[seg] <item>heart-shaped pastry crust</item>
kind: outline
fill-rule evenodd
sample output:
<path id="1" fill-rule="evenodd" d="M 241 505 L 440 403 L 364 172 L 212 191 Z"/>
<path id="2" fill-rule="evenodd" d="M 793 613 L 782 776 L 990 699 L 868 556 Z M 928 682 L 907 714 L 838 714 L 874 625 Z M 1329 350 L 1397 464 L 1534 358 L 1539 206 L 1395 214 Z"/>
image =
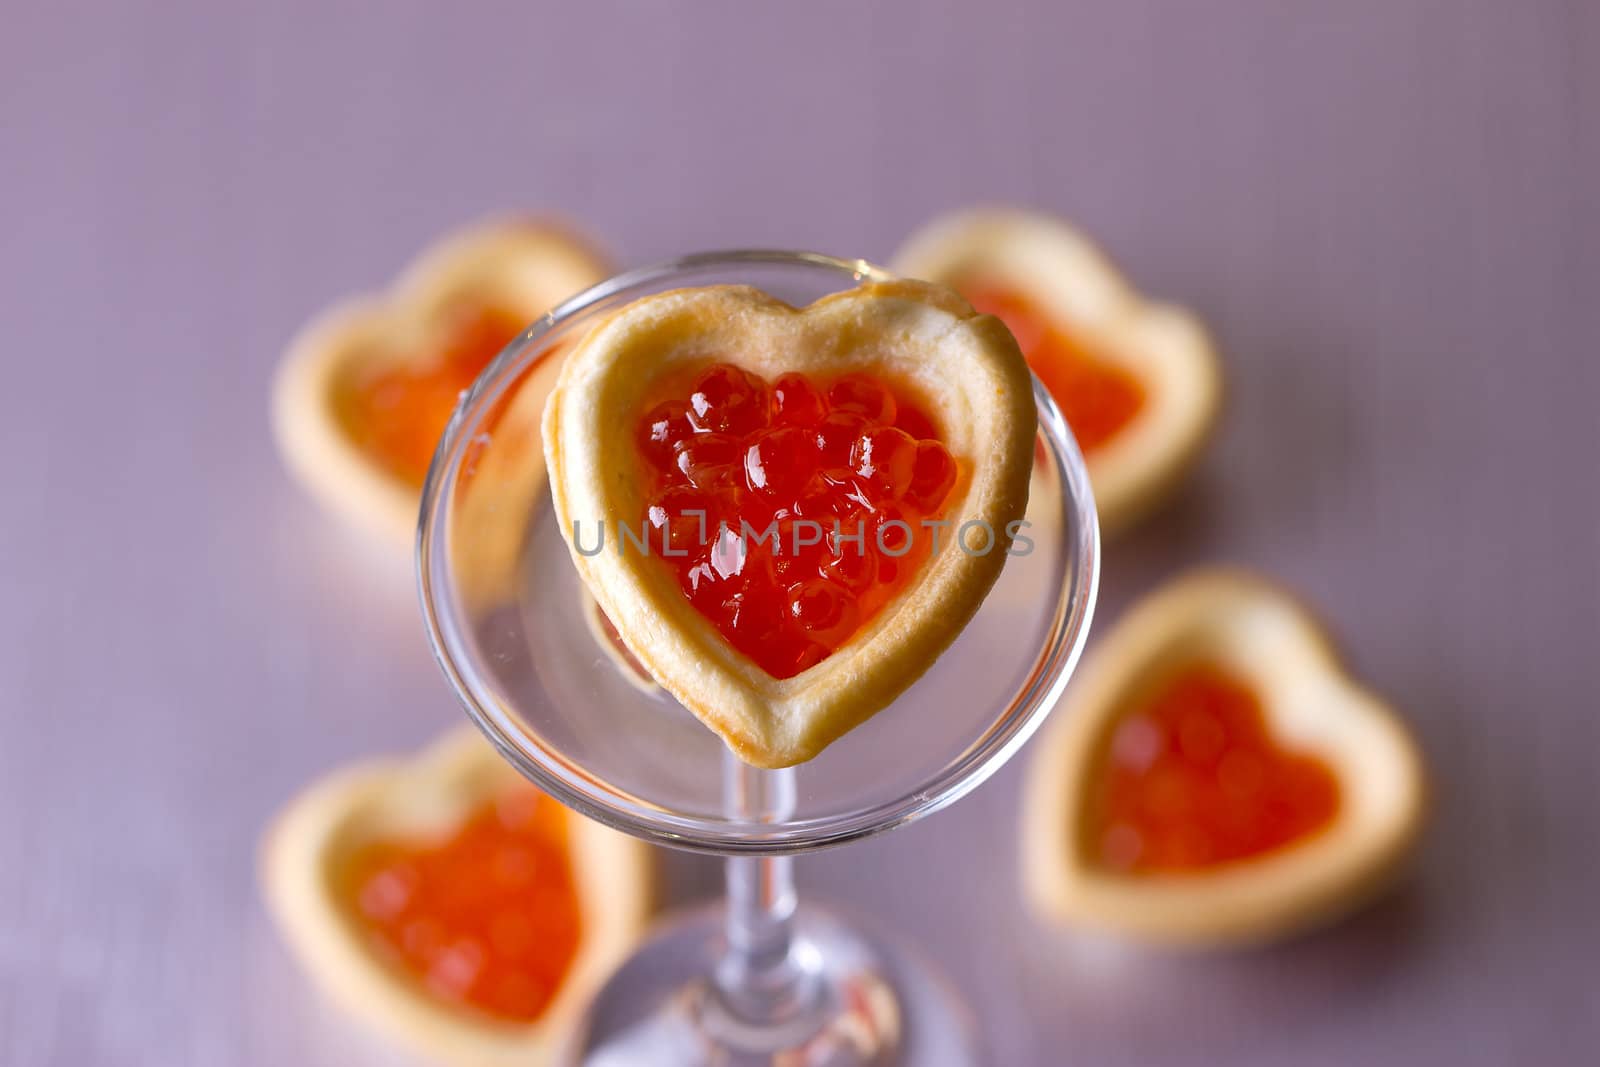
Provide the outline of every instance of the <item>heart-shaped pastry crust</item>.
<path id="1" fill-rule="evenodd" d="M 273 418 L 276 437 L 289 470 L 330 510 L 408 550 L 415 538 L 420 483 L 433 449 L 459 393 L 503 346 L 558 302 L 605 278 L 606 267 L 585 245 L 558 228 L 522 221 L 488 224 L 451 235 L 424 252 L 385 295 L 342 302 L 315 318 L 291 342 L 274 385 Z"/>
<path id="2" fill-rule="evenodd" d="M 1215 419 L 1220 397 L 1220 370 L 1212 346 L 1196 318 L 1181 309 L 1144 300 L 1084 236 L 1055 218 L 1016 211 L 984 210 L 950 215 L 928 224 L 905 242 L 891 263 L 897 273 L 952 285 L 983 311 L 997 313 L 1011 325 L 1036 372 L 1056 396 L 1085 454 L 1103 532 L 1114 533 L 1150 510 L 1192 463 Z"/>
<path id="3" fill-rule="evenodd" d="M 408 763 L 375 763 L 343 770 L 308 788 L 279 815 L 262 844 L 262 874 L 267 902 L 294 954 L 331 997 L 372 1027 L 440 1062 L 466 1065 L 543 1063 L 549 1060 L 593 990 L 632 946 L 644 922 L 650 902 L 649 847 L 571 812 L 533 790 L 475 732 L 462 729 Z M 510 797 L 542 804 L 538 818 L 564 820 L 565 847 L 577 908 L 577 942 L 556 986 L 533 1021 L 509 1021 L 439 997 L 399 959 L 384 958 L 362 914 L 375 894 L 384 909 L 394 905 L 391 873 L 383 883 L 358 881 L 366 857 L 388 847 L 427 849 L 461 831 L 473 816 Z M 527 867 L 510 873 L 530 883 L 511 891 L 517 900 L 526 892 L 528 909 L 503 929 L 487 914 L 481 920 L 504 945 L 537 937 L 541 869 L 520 850 L 505 855 Z M 451 943 L 448 951 L 482 953 L 483 946 Z M 440 959 L 439 969 L 458 965 L 459 959 Z M 428 932 L 416 925 L 406 936 Z"/>
<path id="4" fill-rule="evenodd" d="M 1316 925 L 1361 902 L 1385 882 L 1410 850 L 1423 820 L 1425 785 L 1420 757 L 1409 735 L 1390 709 L 1344 674 L 1329 640 L 1303 607 L 1269 582 L 1240 572 L 1215 571 L 1179 579 L 1133 608 L 1085 658 L 1034 757 L 1026 794 L 1023 837 L 1025 882 L 1036 905 L 1052 918 L 1170 944 L 1201 946 L 1257 942 Z M 1105 822 L 1107 796 L 1131 806 L 1133 822 Z M 1132 799 L 1100 789 L 1108 780 L 1150 791 Z M 1210 691 L 1184 708 L 1179 685 Z M 1251 736 L 1256 703 L 1270 741 Z M 1164 853 L 1142 868 L 1131 860 L 1159 847 Z M 1153 724 L 1169 711 L 1172 733 L 1163 736 Z M 1269 847 L 1250 852 L 1237 846 L 1253 839 Z"/>
<path id="5" fill-rule="evenodd" d="M 978 315 L 952 291 L 922 282 L 866 284 L 797 309 L 748 286 L 721 286 L 676 291 L 640 299 L 602 320 L 568 358 L 545 413 L 544 439 L 556 512 L 582 578 L 633 653 L 657 681 L 753 765 L 775 768 L 799 763 L 881 709 L 923 673 L 970 619 L 997 577 L 1026 506 L 1036 423 L 1030 376 L 1013 339 L 995 318 Z M 943 498 L 941 516 L 950 522 L 944 540 L 892 599 L 820 660 L 788 677 L 777 678 L 740 653 L 690 601 L 668 561 L 620 544 L 619 527 L 637 528 L 645 511 L 648 476 L 636 428 L 661 397 L 663 383 L 683 380 L 714 363 L 762 388 L 788 374 L 819 382 L 876 381 L 903 393 L 929 420 L 960 474 Z M 760 479 L 753 445 L 741 468 L 753 493 Z M 970 522 L 980 525 L 963 549 L 953 534 Z M 594 552 L 596 530 L 611 530 L 613 541 Z"/>

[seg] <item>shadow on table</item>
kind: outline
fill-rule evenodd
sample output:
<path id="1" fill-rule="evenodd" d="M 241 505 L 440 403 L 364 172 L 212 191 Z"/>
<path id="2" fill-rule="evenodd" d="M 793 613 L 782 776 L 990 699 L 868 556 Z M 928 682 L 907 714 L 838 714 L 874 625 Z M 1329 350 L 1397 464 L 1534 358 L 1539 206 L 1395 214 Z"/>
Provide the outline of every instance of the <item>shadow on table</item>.
<path id="1" fill-rule="evenodd" d="M 1290 941 L 1254 949 L 1200 953 L 1164 952 L 1083 933 L 1061 932 L 1039 937 L 1025 951 L 1023 990 L 1049 994 L 1049 1001 L 1029 1005 L 1032 1019 L 1061 1018 L 1060 1026 L 1094 1044 L 1102 1043 L 1151 1054 L 1206 1051 L 1217 1053 L 1242 1040 L 1268 1033 L 1290 1033 L 1357 988 L 1377 996 L 1387 977 L 1397 972 L 1416 944 L 1424 921 L 1419 885 L 1409 880 L 1349 918 Z"/>

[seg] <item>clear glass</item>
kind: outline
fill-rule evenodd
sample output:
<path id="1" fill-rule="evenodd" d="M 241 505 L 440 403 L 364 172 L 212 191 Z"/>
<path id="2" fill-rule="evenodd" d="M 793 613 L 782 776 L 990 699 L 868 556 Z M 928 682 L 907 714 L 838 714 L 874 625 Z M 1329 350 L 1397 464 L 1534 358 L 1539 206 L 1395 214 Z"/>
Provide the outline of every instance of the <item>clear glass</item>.
<path id="1" fill-rule="evenodd" d="M 1041 437 L 1027 518 L 1033 551 L 1012 557 L 978 615 L 948 652 L 895 703 L 799 768 L 764 772 L 741 763 L 695 718 L 626 665 L 626 652 L 600 627 L 575 622 L 591 612 L 556 523 L 546 488 L 538 420 L 557 362 L 547 357 L 580 339 L 602 315 L 641 296 L 674 288 L 729 283 L 754 285 L 797 306 L 887 274 L 869 263 L 801 252 L 741 251 L 697 255 L 619 275 L 561 304 L 508 346 L 465 395 L 439 446 L 423 492 L 417 559 L 423 612 L 439 662 L 476 724 L 520 771 L 556 798 L 603 823 L 657 844 L 727 856 L 727 906 L 664 931 L 621 969 L 597 1000 L 573 1058 L 588 1063 L 966 1063 L 971 1044 L 945 986 L 891 942 L 869 938 L 820 912 L 797 908 L 790 854 L 851 842 L 934 812 L 976 787 L 1018 750 L 1056 703 L 1086 638 L 1099 574 L 1098 530 L 1083 460 L 1058 409 L 1036 381 Z"/>

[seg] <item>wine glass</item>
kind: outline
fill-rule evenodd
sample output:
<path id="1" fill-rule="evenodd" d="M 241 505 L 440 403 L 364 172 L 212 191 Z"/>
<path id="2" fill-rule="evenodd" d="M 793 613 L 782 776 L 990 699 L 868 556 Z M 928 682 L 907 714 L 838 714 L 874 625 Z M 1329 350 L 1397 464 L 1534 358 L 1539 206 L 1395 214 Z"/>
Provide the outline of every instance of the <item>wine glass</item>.
<path id="1" fill-rule="evenodd" d="M 490 365 L 461 401 L 438 448 L 423 493 L 418 546 L 421 604 L 438 661 L 471 716 L 502 754 L 544 791 L 584 814 L 648 842 L 726 856 L 726 901 L 667 925 L 640 948 L 596 995 L 570 1050 L 570 1061 L 593 1065 L 692 1064 L 970 1064 L 977 1060 L 976 1037 L 946 984 L 906 948 L 795 900 L 791 855 L 863 839 L 939 810 L 976 787 L 1018 750 L 1056 703 L 1082 647 L 1092 612 L 1100 563 L 1097 524 L 1084 463 L 1058 408 L 1035 381 L 1040 430 L 1028 512 L 1030 552 L 1012 555 L 980 611 L 951 648 L 899 700 L 801 766 L 779 770 L 750 768 L 665 693 L 640 680 L 621 645 L 582 621 L 586 595 L 571 563 L 548 494 L 538 419 L 560 361 L 551 357 L 577 341 L 607 313 L 646 294 L 728 282 L 755 286 L 794 305 L 890 275 L 864 261 L 785 251 L 737 251 L 695 255 L 620 275 L 577 295 L 534 324 Z"/>

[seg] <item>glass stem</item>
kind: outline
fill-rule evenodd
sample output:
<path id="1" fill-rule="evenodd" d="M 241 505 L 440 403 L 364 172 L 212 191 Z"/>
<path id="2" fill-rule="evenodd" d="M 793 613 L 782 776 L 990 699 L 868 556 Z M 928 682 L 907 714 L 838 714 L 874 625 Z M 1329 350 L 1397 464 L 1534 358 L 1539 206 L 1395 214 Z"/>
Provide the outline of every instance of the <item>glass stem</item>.
<path id="1" fill-rule="evenodd" d="M 715 970 L 715 984 L 727 1013 L 749 1026 L 772 1027 L 801 1021 L 817 1007 L 819 985 L 815 968 L 808 966 L 793 931 L 796 897 L 791 856 L 749 856 L 726 858 L 726 949 Z M 753 823 L 782 821 L 792 814 L 796 800 L 796 770 L 764 770 L 747 765 L 729 752 L 724 753 L 724 801 L 730 818 Z"/>

